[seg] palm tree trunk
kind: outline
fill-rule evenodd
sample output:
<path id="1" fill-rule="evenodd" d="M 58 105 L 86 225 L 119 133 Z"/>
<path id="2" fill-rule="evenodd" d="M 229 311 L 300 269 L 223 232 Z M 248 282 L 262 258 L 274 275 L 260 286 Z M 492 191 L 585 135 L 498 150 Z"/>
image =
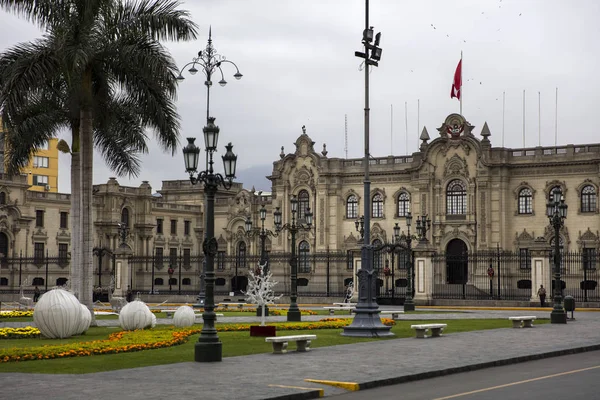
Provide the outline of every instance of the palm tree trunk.
<path id="1" fill-rule="evenodd" d="M 81 173 L 79 135 L 79 126 L 72 128 L 71 165 L 71 230 L 72 234 L 71 239 L 71 249 L 70 276 L 71 288 L 75 296 L 79 299 L 82 293 L 81 266 L 81 241 L 78 239 L 81 238 L 81 198 L 80 193 L 81 185 L 80 181 Z"/>
<path id="2" fill-rule="evenodd" d="M 79 239 L 81 246 L 81 255 L 82 289 L 80 301 L 89 308 L 93 317 L 93 285 L 94 279 L 92 259 L 93 237 L 93 204 L 92 200 L 93 166 L 93 140 L 92 87 L 91 68 L 87 67 L 82 82 L 82 98 L 80 134 L 81 174 L 80 178 L 81 186 L 81 235 Z"/>

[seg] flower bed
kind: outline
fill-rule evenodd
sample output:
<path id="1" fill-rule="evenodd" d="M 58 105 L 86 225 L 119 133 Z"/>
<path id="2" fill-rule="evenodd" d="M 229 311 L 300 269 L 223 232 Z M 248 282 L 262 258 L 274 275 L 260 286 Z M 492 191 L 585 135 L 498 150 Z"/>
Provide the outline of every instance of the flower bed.
<path id="1" fill-rule="evenodd" d="M 0 328 L 0 340 L 5 339 L 12 339 L 33 338 L 40 337 L 41 333 L 40 333 L 39 329 L 29 326 L 28 327 L 18 328 Z"/>
<path id="2" fill-rule="evenodd" d="M 177 329 L 164 329 L 125 331 L 113 333 L 106 340 L 102 340 L 55 345 L 48 345 L 24 348 L 16 348 L 0 349 L 0 362 L 8 362 L 47 359 L 121 353 L 168 347 L 185 343 L 188 337 L 201 332 L 201 328 Z M 282 323 L 275 324 L 278 330 L 294 330 L 333 329 L 342 328 L 351 323 L 351 319 L 326 318 L 318 322 L 294 323 L 296 324 Z M 221 332 L 234 331 L 250 331 L 250 324 L 226 324 L 217 326 L 217 330 Z M 385 325 L 394 325 L 395 321 L 388 319 L 381 319 Z"/>
<path id="3" fill-rule="evenodd" d="M 0 318 L 9 318 L 28 317 L 32 317 L 33 315 L 33 310 L 30 310 L 26 311 L 12 311 L 4 312 L 0 313 Z"/>

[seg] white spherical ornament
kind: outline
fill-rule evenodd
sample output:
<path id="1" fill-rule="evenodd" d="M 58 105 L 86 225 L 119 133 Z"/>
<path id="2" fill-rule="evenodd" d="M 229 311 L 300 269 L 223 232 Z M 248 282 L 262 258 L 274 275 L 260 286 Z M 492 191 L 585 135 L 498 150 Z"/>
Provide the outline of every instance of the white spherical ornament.
<path id="1" fill-rule="evenodd" d="M 146 304 L 138 299 L 125 305 L 121 310 L 119 314 L 119 323 L 122 328 L 126 330 L 130 330 L 143 329 L 152 325 L 152 313 Z"/>
<path id="2" fill-rule="evenodd" d="M 81 304 L 81 316 L 79 324 L 76 332 L 77 334 L 81 334 L 88 330 L 90 326 L 92 320 L 92 316 L 90 311 L 85 305 Z"/>
<path id="3" fill-rule="evenodd" d="M 173 324 L 177 327 L 188 327 L 192 326 L 195 322 L 195 314 L 193 308 L 189 306 L 180 306 L 175 312 L 173 318 Z"/>
<path id="4" fill-rule="evenodd" d="M 66 338 L 78 333 L 82 312 L 81 305 L 76 297 L 71 293 L 62 289 L 54 289 L 47 292 L 40 298 L 35 307 L 33 317 L 35 324 L 43 336 L 49 338 Z"/>
<path id="5" fill-rule="evenodd" d="M 153 312 L 151 316 L 152 317 L 151 322 L 150 328 L 154 328 L 156 326 L 157 320 L 156 316 Z"/>

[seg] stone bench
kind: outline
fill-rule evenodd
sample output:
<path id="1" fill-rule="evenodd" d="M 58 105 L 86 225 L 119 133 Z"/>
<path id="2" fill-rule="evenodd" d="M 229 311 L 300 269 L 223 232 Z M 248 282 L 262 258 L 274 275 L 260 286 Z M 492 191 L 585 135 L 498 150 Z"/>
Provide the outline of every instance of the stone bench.
<path id="1" fill-rule="evenodd" d="M 238 306 L 236 307 L 240 310 L 247 304 L 245 303 L 239 303 L 233 302 L 230 302 L 226 303 L 220 303 L 216 304 L 220 307 L 223 307 L 224 309 L 228 309 L 230 305 L 231 306 Z"/>
<path id="2" fill-rule="evenodd" d="M 402 310 L 382 310 L 384 311 L 380 311 L 380 315 L 390 315 L 391 313 L 392 319 L 397 319 L 399 316 L 399 314 L 403 314 L 405 312 Z"/>
<path id="3" fill-rule="evenodd" d="M 514 328 L 532 328 L 533 326 L 533 321 L 536 320 L 536 316 L 515 316 L 513 317 L 509 317 L 508 319 L 512 321 L 513 327 Z"/>
<path id="4" fill-rule="evenodd" d="M 415 329 L 417 338 L 425 338 L 429 337 L 425 335 L 428 330 L 432 331 L 430 337 L 440 337 L 442 332 L 447 326 L 447 324 L 421 324 L 419 325 L 411 325 L 411 329 Z"/>
<path id="5" fill-rule="evenodd" d="M 356 309 L 353 307 L 346 307 L 334 306 L 332 307 L 323 307 L 324 309 L 328 309 L 329 311 L 329 315 L 334 315 L 336 310 L 341 311 L 339 310 L 345 311 L 349 311 L 350 314 L 352 314 L 352 311 Z"/>
<path id="6" fill-rule="evenodd" d="M 358 304 L 356 303 L 333 303 L 334 306 L 347 307 L 354 307 Z"/>
<path id="7" fill-rule="evenodd" d="M 288 341 L 295 341 L 297 348 L 296 352 L 306 352 L 310 350 L 311 340 L 314 340 L 318 337 L 315 335 L 290 335 L 292 336 L 287 336 L 269 337 L 265 338 L 265 341 L 273 344 L 273 354 L 283 354 L 287 352 Z"/>

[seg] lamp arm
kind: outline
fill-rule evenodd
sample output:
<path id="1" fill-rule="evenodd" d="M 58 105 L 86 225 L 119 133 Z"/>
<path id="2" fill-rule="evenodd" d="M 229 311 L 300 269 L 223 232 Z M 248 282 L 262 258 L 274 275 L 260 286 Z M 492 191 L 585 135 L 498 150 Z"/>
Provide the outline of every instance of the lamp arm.
<path id="1" fill-rule="evenodd" d="M 232 61 L 225 59 L 220 61 L 222 62 L 220 63 L 229 63 L 233 65 L 236 69 L 236 72 L 239 73 L 239 69 L 237 65 Z"/>

